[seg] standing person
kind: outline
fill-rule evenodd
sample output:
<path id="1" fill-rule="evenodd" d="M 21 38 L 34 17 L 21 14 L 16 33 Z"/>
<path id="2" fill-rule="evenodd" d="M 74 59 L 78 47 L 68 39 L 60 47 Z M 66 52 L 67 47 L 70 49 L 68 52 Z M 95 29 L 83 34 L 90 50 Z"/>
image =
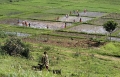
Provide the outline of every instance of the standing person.
<path id="1" fill-rule="evenodd" d="M 46 25 L 47 29 L 49 28 L 48 24 L 47 27 Z"/>
<path id="2" fill-rule="evenodd" d="M 80 16 L 79 12 L 77 16 L 79 17 Z"/>
<path id="3" fill-rule="evenodd" d="M 68 14 L 66 14 L 65 17 L 68 18 Z"/>
<path id="4" fill-rule="evenodd" d="M 70 10 L 70 14 L 71 16 L 71 12 Z"/>
<path id="5" fill-rule="evenodd" d="M 19 18 L 17 21 L 18 25 L 20 22 Z"/>
<path id="6" fill-rule="evenodd" d="M 75 22 L 75 19 L 72 21 Z"/>
<path id="7" fill-rule="evenodd" d="M 76 11 L 77 15 L 79 13 L 77 9 Z"/>
<path id="8" fill-rule="evenodd" d="M 59 16 L 58 16 L 56 20 L 59 20 Z"/>
<path id="9" fill-rule="evenodd" d="M 26 25 L 25 24 L 25 21 L 22 21 L 22 26 Z"/>
<path id="10" fill-rule="evenodd" d="M 80 22 L 82 22 L 82 19 L 80 17 Z"/>
<path id="11" fill-rule="evenodd" d="M 28 25 L 26 20 L 25 23 L 26 28 Z"/>
<path id="12" fill-rule="evenodd" d="M 86 11 L 88 10 L 84 9 L 84 13 L 86 13 Z"/>
<path id="13" fill-rule="evenodd" d="M 45 67 L 48 71 L 49 61 L 48 56 L 46 50 L 42 56 L 41 62 L 44 67 L 45 65 Z"/>
<path id="14" fill-rule="evenodd" d="M 66 29 L 67 24 L 65 21 L 64 29 L 65 27 Z"/>
<path id="15" fill-rule="evenodd" d="M 29 22 L 28 26 L 29 24 L 29 28 L 31 24 Z"/>

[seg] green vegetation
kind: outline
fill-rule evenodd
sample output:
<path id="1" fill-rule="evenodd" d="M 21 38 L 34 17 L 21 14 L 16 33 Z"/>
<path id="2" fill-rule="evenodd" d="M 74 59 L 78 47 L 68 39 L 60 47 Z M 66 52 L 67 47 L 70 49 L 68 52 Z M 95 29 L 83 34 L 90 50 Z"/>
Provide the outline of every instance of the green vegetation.
<path id="1" fill-rule="evenodd" d="M 27 58 L 31 57 L 30 56 L 29 53 L 30 51 L 29 50 L 30 46 L 26 45 L 23 43 L 22 43 L 20 39 L 16 38 L 11 38 L 7 40 L 4 46 L 2 46 L 2 50 L 5 50 L 5 54 L 6 53 L 12 56 L 12 55 L 17 56 L 23 56 Z"/>
<path id="2" fill-rule="evenodd" d="M 107 44 L 101 48 L 103 49 L 102 54 L 104 54 L 112 56 L 120 57 L 120 52 L 119 47 L 120 47 L 119 43 L 114 43 L 110 42 L 112 43 Z M 106 52 L 106 50 L 108 51 L 110 52 Z"/>
<path id="3" fill-rule="evenodd" d="M 118 24 L 116 22 L 112 21 L 107 21 L 107 22 L 103 24 L 103 26 L 107 32 L 108 31 L 110 33 L 110 37 L 111 37 L 111 33 L 114 31 Z M 110 39 L 111 41 L 111 38 Z"/>
<path id="4" fill-rule="evenodd" d="M 62 16 L 74 10 L 78 10 L 82 13 L 85 8 L 89 11 L 94 11 L 112 13 L 120 13 L 120 0 L 66 0 L 0 0 L 0 77 L 120 77 L 120 42 L 107 42 L 104 35 L 100 34 L 99 35 L 95 34 L 91 34 L 76 32 L 71 32 L 73 31 L 68 32 L 67 29 L 58 31 L 46 29 L 39 29 L 27 27 L 20 26 L 9 24 L 9 20 L 16 19 L 44 21 L 55 21 L 54 19 L 59 16 Z M 44 51 L 47 51 L 49 57 L 50 65 L 49 69 L 52 70 L 60 70 L 61 68 L 62 73 L 61 75 L 57 74 L 53 74 L 53 72 L 51 71 L 46 71 L 48 70 L 44 69 L 41 71 L 37 71 L 33 69 L 32 70 L 32 66 L 37 66 Z M 13 50 L 15 50 L 16 55 L 20 54 L 21 56 L 12 56 L 8 54 L 4 53 L 7 48 L 12 48 L 11 51 L 7 50 L 8 53 L 12 54 Z M 17 33 L 29 34 L 31 36 L 17 36 Z M 119 37 L 120 36 L 116 34 L 118 34 L 120 30 L 117 30 L 116 33 L 114 31 L 113 35 L 114 37 L 114 35 Z M 74 23 L 71 27 L 76 26 L 83 23 Z M 19 40 L 9 39 L 11 38 L 19 38 Z M 15 32 L 16 34 L 13 33 L 9 34 L 6 32 Z M 99 25 L 104 23 L 98 23 L 100 24 L 96 23 L 93 23 Z M 119 20 L 116 17 L 112 19 Z M 20 52 L 25 51 L 25 54 Z M 111 19 L 111 15 L 110 14 L 109 19 Z M 104 20 L 104 18 L 108 19 L 107 17 L 103 17 Z M 28 54 L 28 51 L 25 50 L 30 50 Z M 92 21 L 89 23 L 92 23 L 93 25 Z M 86 24 L 88 23 L 84 23 L 82 24 Z M 5 41 L 8 40 L 10 41 Z M 19 46 L 14 46 L 17 45 Z M 20 46 L 21 48 L 18 47 Z M 26 57 L 21 57 L 24 56 Z M 28 57 L 30 58 L 25 58 Z"/>
<path id="5" fill-rule="evenodd" d="M 40 1 L 38 0 L 28 0 L 30 1 L 24 0 L 20 0 L 20 2 L 16 2 L 4 4 L 3 2 L 2 4 L 3 0 L 0 1 L 1 2 L 0 9 L 1 10 L 0 15 L 1 18 L 6 17 L 13 17 L 24 18 L 44 19 L 48 18 L 52 19 L 50 18 L 54 19 L 53 18 L 56 14 L 60 15 L 61 14 L 65 14 L 73 10 L 77 10 L 84 11 L 82 10 L 86 9 L 90 11 L 94 11 L 109 12 L 113 12 L 111 13 L 115 12 L 120 13 L 119 7 L 120 5 L 118 3 L 120 2 L 117 0 L 113 2 L 112 0 L 107 1 L 101 0 L 102 1 L 94 0 L 83 0 L 79 1 L 67 0 L 63 1 L 65 0 L 60 1 L 62 0 L 55 0 L 57 1 L 51 0 L 53 1 L 49 0 Z M 6 0 L 7 3 L 8 1 L 9 0 Z M 41 17 L 42 15 L 42 18 Z M 5 0 L 4 1 L 5 2 Z"/>

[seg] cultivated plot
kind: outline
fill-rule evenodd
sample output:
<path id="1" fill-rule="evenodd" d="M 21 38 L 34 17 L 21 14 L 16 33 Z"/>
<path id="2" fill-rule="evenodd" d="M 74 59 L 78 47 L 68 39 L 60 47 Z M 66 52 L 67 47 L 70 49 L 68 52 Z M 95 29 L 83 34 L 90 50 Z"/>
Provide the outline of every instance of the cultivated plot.
<path id="1" fill-rule="evenodd" d="M 96 33 L 101 34 L 106 34 L 107 33 L 103 27 L 104 26 L 98 26 L 86 24 L 81 24 L 83 25 L 80 25 L 73 27 L 69 29 L 70 31 L 81 32 L 89 33 L 93 33 L 98 34 Z"/>
<path id="2" fill-rule="evenodd" d="M 106 15 L 108 13 L 96 12 L 83 12 L 79 13 L 80 15 L 80 16 L 93 17 L 100 17 Z"/>
<path id="3" fill-rule="evenodd" d="M 70 16 L 66 18 L 65 15 L 64 17 L 60 17 L 59 20 L 60 21 L 64 22 L 62 21 L 67 22 L 86 22 L 93 19 L 94 18 L 86 17 L 82 17 Z"/>
<path id="4" fill-rule="evenodd" d="M 24 20 L 20 21 L 21 22 L 17 25 L 24 26 L 28 26 L 34 28 L 44 29 L 57 30 L 65 28 L 72 25 L 71 24 L 71 23 L 57 22 L 43 21 L 35 21 L 25 20 L 23 21 Z M 23 23 L 24 22 L 28 23 L 27 24 L 27 25 Z"/>
<path id="5" fill-rule="evenodd" d="M 119 17 L 120 13 L 119 15 L 117 14 L 111 14 L 104 16 L 97 19 L 93 21 L 90 22 L 96 25 L 104 25 L 102 24 L 110 20 L 113 20 L 118 23 L 119 28 L 120 26 L 120 17 L 119 19 L 120 15 Z"/>

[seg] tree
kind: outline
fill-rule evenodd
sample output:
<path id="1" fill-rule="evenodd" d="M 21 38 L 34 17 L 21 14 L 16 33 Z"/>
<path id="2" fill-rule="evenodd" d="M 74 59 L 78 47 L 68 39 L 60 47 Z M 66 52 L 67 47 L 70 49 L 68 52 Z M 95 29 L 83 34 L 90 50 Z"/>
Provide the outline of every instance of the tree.
<path id="1" fill-rule="evenodd" d="M 104 27 L 106 31 L 109 32 L 110 36 L 110 41 L 111 39 L 111 34 L 115 29 L 117 26 L 119 24 L 113 21 L 107 21 L 107 22 L 103 24 L 103 29 Z"/>

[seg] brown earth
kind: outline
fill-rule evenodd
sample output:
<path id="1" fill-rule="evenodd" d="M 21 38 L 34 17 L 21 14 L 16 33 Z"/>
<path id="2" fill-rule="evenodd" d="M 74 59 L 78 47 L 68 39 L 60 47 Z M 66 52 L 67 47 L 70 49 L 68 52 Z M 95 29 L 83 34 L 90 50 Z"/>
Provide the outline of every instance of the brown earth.
<path id="1" fill-rule="evenodd" d="M 93 47 L 98 47 L 105 44 L 104 42 L 99 42 L 86 39 L 80 39 L 66 38 L 61 37 L 49 36 L 39 36 L 41 37 L 31 38 L 24 38 L 23 41 L 28 42 L 35 43 L 39 43 L 51 45 L 55 46 L 68 47 L 80 47 L 84 48 Z"/>

